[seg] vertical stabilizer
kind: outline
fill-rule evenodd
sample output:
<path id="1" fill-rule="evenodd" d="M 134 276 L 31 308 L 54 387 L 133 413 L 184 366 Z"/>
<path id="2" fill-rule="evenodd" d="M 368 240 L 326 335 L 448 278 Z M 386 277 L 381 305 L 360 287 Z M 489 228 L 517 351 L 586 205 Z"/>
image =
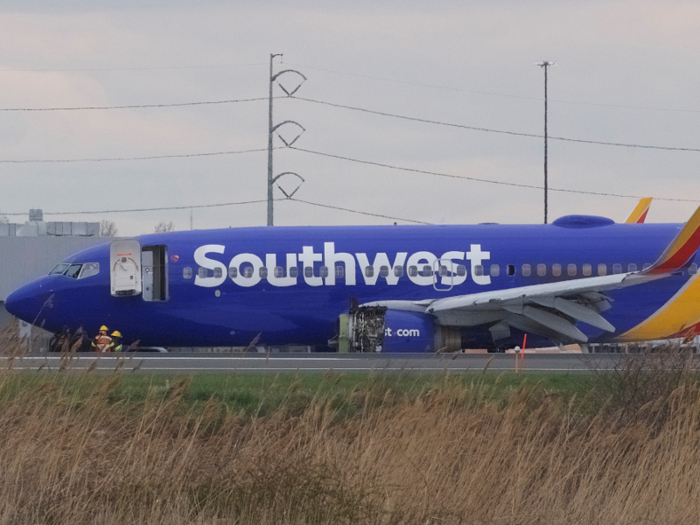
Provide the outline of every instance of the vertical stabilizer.
<path id="1" fill-rule="evenodd" d="M 649 210 L 652 199 L 651 197 L 649 198 L 642 198 L 637 205 L 625 222 L 628 223 L 644 223 Z"/>

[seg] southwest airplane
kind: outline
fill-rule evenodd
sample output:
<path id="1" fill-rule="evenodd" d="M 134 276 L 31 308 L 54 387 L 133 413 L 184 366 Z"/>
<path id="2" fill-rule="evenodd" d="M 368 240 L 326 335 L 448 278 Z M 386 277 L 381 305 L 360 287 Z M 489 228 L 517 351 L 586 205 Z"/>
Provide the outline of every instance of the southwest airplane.
<path id="1" fill-rule="evenodd" d="M 625 225 L 602 217 L 570 215 L 544 225 L 474 225 L 303 227 L 261 227 L 175 232 L 114 240 L 68 257 L 45 276 L 13 292 L 6 300 L 6 310 L 23 320 L 56 332 L 65 326 L 94 333 L 102 323 L 122 332 L 126 344 L 139 339 L 144 346 L 232 346 L 301 344 L 342 351 L 420 352 L 483 348 L 497 350 L 521 344 L 526 333 L 529 347 L 563 344 L 637 341 L 690 336 L 700 332 L 700 283 L 693 259 L 700 243 L 700 207 L 686 224 L 643 224 L 650 203 L 642 200 Z"/>

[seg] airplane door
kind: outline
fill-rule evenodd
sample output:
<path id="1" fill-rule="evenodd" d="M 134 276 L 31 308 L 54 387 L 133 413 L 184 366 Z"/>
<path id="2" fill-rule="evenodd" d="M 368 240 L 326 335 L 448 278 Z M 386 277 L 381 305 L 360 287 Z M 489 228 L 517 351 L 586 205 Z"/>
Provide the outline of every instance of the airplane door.
<path id="1" fill-rule="evenodd" d="M 111 295 L 118 297 L 138 295 L 142 292 L 141 270 L 140 266 L 141 260 L 141 250 L 139 241 L 131 239 L 120 239 L 110 242 L 110 273 Z"/>
<path id="2" fill-rule="evenodd" d="M 141 256 L 143 271 L 143 299 L 146 301 L 164 301 L 169 298 L 168 289 L 167 262 L 167 247 L 164 245 L 143 246 Z"/>
<path id="3" fill-rule="evenodd" d="M 454 283 L 454 277 L 457 267 L 453 260 L 447 259 L 438 259 L 434 261 L 433 268 L 433 287 L 436 291 L 445 292 L 452 290 Z"/>

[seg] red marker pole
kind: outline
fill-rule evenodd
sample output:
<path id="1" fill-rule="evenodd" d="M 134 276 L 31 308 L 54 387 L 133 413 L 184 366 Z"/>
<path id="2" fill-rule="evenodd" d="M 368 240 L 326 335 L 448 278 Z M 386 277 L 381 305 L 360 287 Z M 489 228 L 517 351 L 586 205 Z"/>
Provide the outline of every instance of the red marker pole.
<path id="1" fill-rule="evenodd" d="M 526 348 L 527 339 L 527 335 L 525 332 L 524 336 L 522 348 L 522 358 L 523 360 L 522 364 L 524 365 L 525 352 Z"/>

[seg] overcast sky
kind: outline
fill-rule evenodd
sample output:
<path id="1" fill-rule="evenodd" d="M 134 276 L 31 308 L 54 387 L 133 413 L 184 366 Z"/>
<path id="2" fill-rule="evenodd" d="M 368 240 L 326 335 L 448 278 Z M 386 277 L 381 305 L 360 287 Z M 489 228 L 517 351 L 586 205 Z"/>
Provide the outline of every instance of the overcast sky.
<path id="1" fill-rule="evenodd" d="M 158 104 L 267 97 L 269 53 L 284 53 L 283 63 L 275 61 L 275 70 L 295 68 L 309 78 L 296 94 L 301 97 L 460 125 L 540 135 L 543 130 L 543 71 L 533 63 L 546 59 L 559 63 L 549 73 L 549 135 L 576 139 L 699 149 L 700 3 L 667 1 L 531 2 L 462 1 L 404 2 L 392 1 L 298 2 L 134 1 L 106 2 L 68 1 L 3 1 L 0 14 L 0 108 Z M 114 220 L 123 236 L 149 233 L 159 221 L 173 221 L 177 229 L 190 229 L 190 210 L 88 215 L 52 215 L 48 212 L 88 211 L 215 204 L 266 199 L 267 153 L 261 152 L 154 160 L 59 163 L 0 163 L 0 213 L 24 213 L 30 208 L 44 208 L 47 220 Z M 178 155 L 265 148 L 267 144 L 267 101 L 144 109 L 49 112 L 0 112 L 0 161 Z M 275 99 L 275 122 L 294 119 L 307 129 L 294 146 L 315 151 L 413 169 L 538 187 L 543 181 L 543 139 L 420 123 L 289 99 Z M 542 190 L 439 177 L 280 149 L 275 151 L 275 173 L 294 171 L 307 180 L 294 196 L 310 202 L 432 223 L 536 223 L 542 221 Z M 655 197 L 649 222 L 683 222 L 700 203 L 700 152 L 619 147 L 549 140 L 549 175 L 552 188 Z M 605 215 L 622 222 L 637 202 L 633 198 L 550 192 L 550 219 L 570 213 Z M 275 203 L 276 225 L 391 224 L 392 220 L 286 201 Z M 194 228 L 265 225 L 265 203 L 193 210 Z M 288 192 L 296 187 L 294 178 L 280 180 Z M 279 79 L 288 87 L 296 86 L 293 74 Z M 699 202 L 664 201 L 660 198 L 695 199 Z M 9 216 L 11 222 L 25 221 L 25 216 Z M 293 138 L 292 126 L 279 130 Z"/>

